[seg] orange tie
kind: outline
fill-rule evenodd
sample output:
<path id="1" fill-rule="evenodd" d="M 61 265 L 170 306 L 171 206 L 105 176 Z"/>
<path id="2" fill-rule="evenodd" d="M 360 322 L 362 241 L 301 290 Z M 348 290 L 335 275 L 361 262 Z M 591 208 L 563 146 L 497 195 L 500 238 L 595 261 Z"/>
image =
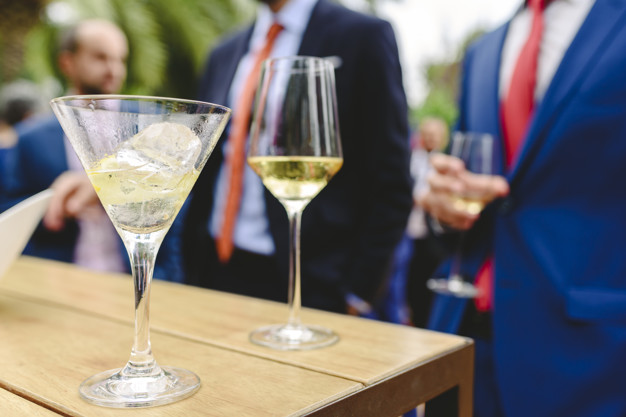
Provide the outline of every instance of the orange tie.
<path id="1" fill-rule="evenodd" d="M 528 6 L 532 12 L 532 24 L 529 36 L 521 51 L 515 66 L 508 93 L 501 105 L 501 117 L 506 149 L 507 168 L 511 167 L 519 151 L 534 109 L 534 95 L 539 48 L 543 29 L 543 11 L 545 7 L 545 0 L 528 0 Z M 492 309 L 493 269 L 493 259 L 489 257 L 477 274 L 476 285 L 480 290 L 475 302 L 477 311 L 488 311 Z"/>
<path id="2" fill-rule="evenodd" d="M 233 252 L 234 247 L 233 240 L 233 232 L 239 210 L 243 184 L 243 178 L 245 158 L 245 145 L 249 127 L 253 102 L 258 81 L 262 62 L 269 57 L 275 40 L 283 28 L 280 24 L 274 23 L 267 32 L 265 46 L 260 50 L 255 58 L 254 64 L 246 80 L 235 107 L 230 133 L 228 138 L 230 150 L 225 162 L 230 175 L 229 186 L 229 191 L 224 211 L 222 227 L 216 242 L 218 258 L 223 263 L 227 263 Z"/>

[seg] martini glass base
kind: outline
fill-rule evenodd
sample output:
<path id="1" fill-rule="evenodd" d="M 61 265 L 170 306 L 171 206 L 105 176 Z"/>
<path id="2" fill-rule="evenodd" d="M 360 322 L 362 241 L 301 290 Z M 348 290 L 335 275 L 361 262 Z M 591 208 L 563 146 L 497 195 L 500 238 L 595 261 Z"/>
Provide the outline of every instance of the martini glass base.
<path id="1" fill-rule="evenodd" d="M 136 408 L 157 406 L 181 400 L 194 394 L 200 387 L 200 378 L 192 372 L 184 369 L 167 367 L 161 367 L 161 372 L 155 375 L 143 376 L 129 376 L 122 373 L 122 369 L 109 370 L 95 375 L 84 381 L 79 388 L 79 393 L 84 400 L 100 406 L 118 408 Z"/>
<path id="2" fill-rule="evenodd" d="M 429 279 L 427 282 L 427 287 L 434 292 L 445 295 L 449 295 L 461 298 L 474 298 L 478 295 L 479 291 L 473 284 L 457 279 L 440 278 L 438 279 Z"/>
<path id="3" fill-rule="evenodd" d="M 280 350 L 309 350 L 328 346 L 336 343 L 339 339 L 338 335 L 331 330 L 320 326 L 279 324 L 280 325 L 272 325 L 260 328 L 254 331 L 250 335 L 250 341 L 256 344 Z"/>

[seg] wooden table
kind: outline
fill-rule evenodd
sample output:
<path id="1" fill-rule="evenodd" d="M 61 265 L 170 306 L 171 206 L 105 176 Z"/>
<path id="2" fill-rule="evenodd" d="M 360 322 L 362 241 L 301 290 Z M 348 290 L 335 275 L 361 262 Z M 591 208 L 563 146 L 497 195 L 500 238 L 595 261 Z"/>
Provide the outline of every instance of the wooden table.
<path id="1" fill-rule="evenodd" d="M 324 416 L 395 417 L 455 386 L 459 387 L 460 417 L 470 417 L 472 413 L 473 345 L 470 339 L 419 329 L 308 309 L 302 311 L 302 322 L 329 326 L 341 336 L 338 344 L 322 349 L 299 352 L 282 352 L 251 344 L 248 340 L 248 332 L 262 325 L 284 322 L 288 308 L 283 304 L 160 281 L 153 281 L 151 307 L 151 337 L 154 356 L 160 364 L 191 369 L 201 377 L 203 387 L 189 399 L 163 406 L 129 411 L 94 406 L 82 400 L 76 391 L 82 380 L 98 372 L 123 366 L 128 358 L 133 338 L 133 283 L 129 275 L 96 273 L 65 264 L 22 256 L 0 281 L 0 415 L 65 416 L 165 416 Z M 12 414 L 5 411 L 22 410 Z"/>

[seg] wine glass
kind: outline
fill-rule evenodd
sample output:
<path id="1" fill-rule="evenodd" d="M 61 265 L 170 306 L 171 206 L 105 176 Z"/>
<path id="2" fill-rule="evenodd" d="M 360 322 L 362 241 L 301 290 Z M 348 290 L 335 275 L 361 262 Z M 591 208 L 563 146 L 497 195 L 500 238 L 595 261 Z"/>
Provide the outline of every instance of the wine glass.
<path id="1" fill-rule="evenodd" d="M 290 265 L 288 297 L 289 313 L 287 323 L 263 327 L 252 332 L 249 339 L 254 343 L 282 350 L 298 350 L 318 348 L 335 343 L 339 338 L 332 330 L 319 326 L 303 325 L 300 320 L 301 298 L 300 231 L 302 212 L 309 202 L 323 189 L 334 174 L 341 168 L 343 161 L 337 118 L 334 76 L 334 67 L 330 62 L 320 58 L 295 56 L 265 60 L 262 70 L 251 132 L 251 142 L 248 154 L 248 163 L 261 178 L 265 186 L 283 205 L 288 215 L 290 226 Z"/>
<path id="2" fill-rule="evenodd" d="M 493 171 L 493 137 L 487 133 L 465 132 L 455 132 L 452 138 L 450 154 L 459 158 L 464 162 L 467 170 L 474 173 L 491 175 Z M 453 257 L 448 278 L 432 278 L 427 281 L 427 286 L 430 290 L 442 294 L 455 296 L 461 298 L 472 298 L 477 296 L 479 291 L 472 283 L 465 281 L 460 270 L 462 255 L 462 249 L 465 232 L 461 232 L 457 244 L 457 248 Z M 476 196 L 467 194 L 455 196 L 453 203 L 456 209 L 473 214 L 477 214 L 481 212 L 487 202 Z"/>
<path id="3" fill-rule="evenodd" d="M 82 164 L 108 215 L 122 239 L 130 257 L 135 291 L 135 333 L 130 358 L 125 367 L 100 373 L 85 380 L 79 388 L 80 395 L 86 400 L 97 405 L 111 407 L 148 407 L 172 402 L 192 395 L 200 386 L 200 379 L 192 372 L 184 369 L 158 366 L 152 354 L 149 331 L 149 298 L 155 259 L 160 245 L 212 151 L 230 115 L 230 109 L 209 103 L 156 97 L 95 95 L 59 97 L 50 101 L 53 110 Z"/>

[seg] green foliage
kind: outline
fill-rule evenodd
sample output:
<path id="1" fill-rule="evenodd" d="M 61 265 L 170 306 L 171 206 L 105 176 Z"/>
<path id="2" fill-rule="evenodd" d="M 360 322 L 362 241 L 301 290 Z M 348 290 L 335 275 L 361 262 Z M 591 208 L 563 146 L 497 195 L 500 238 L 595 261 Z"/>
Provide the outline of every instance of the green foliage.
<path id="1" fill-rule="evenodd" d="M 56 40 L 57 31 L 54 27 L 47 25 L 36 25 L 30 32 L 27 39 L 27 45 L 24 56 L 23 70 L 25 77 L 41 82 L 50 77 L 57 78 L 62 78 L 61 74 L 58 70 L 56 63 Z"/>
<path id="2" fill-rule="evenodd" d="M 177 74 L 168 80 L 167 87 L 170 91 L 163 90 L 159 93 L 163 95 L 171 95 L 173 90 L 187 97 L 193 97 L 195 93 L 195 85 L 190 85 L 188 80 L 195 79 L 202 69 L 205 62 L 207 53 L 212 44 L 223 34 L 233 29 L 235 25 L 242 22 L 242 18 L 250 15 L 241 11 L 245 10 L 237 7 L 237 2 L 223 1 L 221 7 L 216 7 L 216 1 L 195 0 L 177 3 L 177 7 L 172 7 L 171 0 L 152 0 L 152 7 L 155 13 L 160 16 L 161 33 L 167 34 L 163 41 L 168 58 L 166 74 Z M 249 6 L 250 12 L 254 8 Z"/>
<path id="3" fill-rule="evenodd" d="M 458 115 L 458 104 L 457 106 L 459 84 L 461 77 L 461 67 L 460 62 L 467 48 L 470 44 L 484 33 L 483 29 L 479 28 L 469 33 L 452 57 L 441 61 L 428 63 L 425 68 L 425 76 L 428 87 L 428 93 L 423 103 L 417 109 L 412 109 L 411 113 L 412 123 L 417 125 L 424 117 L 437 117 L 445 120 L 451 129 L 456 123 Z"/>
<path id="4" fill-rule="evenodd" d="M 426 117 L 437 117 L 443 119 L 449 127 L 454 125 L 458 116 L 458 110 L 456 102 L 450 93 L 451 92 L 441 89 L 433 89 L 428 95 L 423 104 L 412 112 L 412 117 L 417 123 Z"/>
<path id="5" fill-rule="evenodd" d="M 22 0 L 9 3 L 12 7 L 0 13 L 0 26 L 14 29 L 0 31 L 0 41 L 8 33 L 21 33 L 18 29 L 26 30 L 23 22 L 35 22 L 25 38 L 23 54 L 14 59 L 17 70 L 12 71 L 12 76 L 5 78 L 0 72 L 0 84 L 17 76 L 30 79 L 41 85 L 54 86 L 53 95 L 62 94 L 67 86 L 64 78 L 58 69 L 56 60 L 58 37 L 61 31 L 78 20 L 88 18 L 105 18 L 118 24 L 127 35 L 129 42 L 128 76 L 122 93 L 195 98 L 197 82 L 210 49 L 220 37 L 253 18 L 258 0 Z M 0 42 L 0 62 L 8 62 L 3 46 Z M 375 12 L 377 0 L 363 0 Z M 55 7 L 57 11 L 56 20 L 51 20 L 51 14 L 46 12 Z M 23 3 L 29 7 L 16 7 Z M 62 11 L 60 20 L 58 10 Z M 34 7 L 33 2 L 40 6 Z"/>
<path id="6" fill-rule="evenodd" d="M 64 3 L 66 9 L 72 11 L 71 22 L 63 25 L 44 18 L 30 31 L 27 40 L 23 67 L 25 76 L 41 83 L 51 78 L 56 79 L 65 87 L 65 82 L 56 65 L 57 38 L 61 31 L 75 21 L 86 18 L 105 18 L 118 24 L 127 35 L 129 42 L 128 78 L 122 93 L 194 98 L 196 86 L 203 64 L 210 48 L 222 34 L 233 29 L 251 16 L 255 6 L 253 0 L 133 0 L 56 0 L 50 3 Z"/>
<path id="7" fill-rule="evenodd" d="M 424 117 L 436 117 L 444 120 L 451 128 L 455 123 L 458 115 L 457 102 L 457 95 L 459 76 L 459 66 L 457 61 L 444 61 L 443 62 L 431 63 L 427 66 L 425 76 L 429 91 L 423 103 L 411 112 L 412 124 L 418 124 Z"/>

